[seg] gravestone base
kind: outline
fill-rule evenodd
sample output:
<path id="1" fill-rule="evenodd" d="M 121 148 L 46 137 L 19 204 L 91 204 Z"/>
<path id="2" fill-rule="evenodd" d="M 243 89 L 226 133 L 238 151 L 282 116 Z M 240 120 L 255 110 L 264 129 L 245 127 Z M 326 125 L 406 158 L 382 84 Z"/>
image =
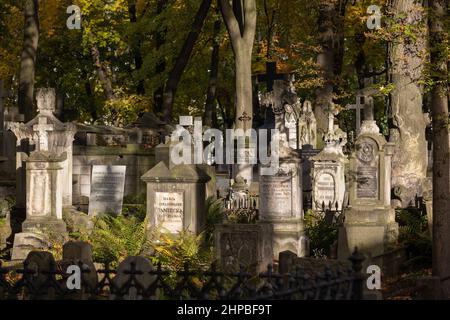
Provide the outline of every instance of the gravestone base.
<path id="1" fill-rule="evenodd" d="M 14 248 L 13 246 L 11 261 L 18 261 L 23 262 L 31 251 L 40 250 L 48 250 L 50 247 L 50 243 L 48 237 L 43 234 L 39 233 L 31 232 L 24 232 L 15 234 L 14 241 Z"/>
<path id="2" fill-rule="evenodd" d="M 264 221 L 258 223 L 261 224 L 269 224 L 273 225 L 273 238 L 272 242 L 273 250 L 273 259 L 278 259 L 280 253 L 284 251 L 290 251 L 294 253 L 300 257 L 304 257 L 309 255 L 309 245 L 305 234 L 303 221 L 300 219 L 295 220 L 289 219 L 290 220 Z"/>
<path id="3" fill-rule="evenodd" d="M 273 235 L 273 228 L 272 224 L 256 223 L 258 224 L 228 224 L 216 225 L 214 234 L 216 255 L 224 272 L 238 272 L 241 265 L 253 272 L 266 272 L 268 265 L 273 263 L 272 257 L 273 255 L 272 241 Z"/>
<path id="4" fill-rule="evenodd" d="M 385 249 L 394 243 L 398 237 L 398 225 L 395 221 L 395 210 L 390 208 L 382 209 L 375 209 L 371 211 L 363 210 L 358 210 L 352 208 L 345 212 L 345 221 L 344 226 L 339 229 L 338 244 L 338 260 L 346 260 L 357 246 L 359 251 L 366 255 L 367 258 L 364 263 L 367 266 L 371 264 L 372 259 L 385 253 Z M 383 265 L 378 266 L 383 269 Z"/>

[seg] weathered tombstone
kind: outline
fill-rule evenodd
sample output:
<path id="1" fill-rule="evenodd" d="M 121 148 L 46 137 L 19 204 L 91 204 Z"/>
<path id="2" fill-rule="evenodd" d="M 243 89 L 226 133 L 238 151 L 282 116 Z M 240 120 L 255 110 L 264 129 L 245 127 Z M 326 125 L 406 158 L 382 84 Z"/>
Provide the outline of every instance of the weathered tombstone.
<path id="1" fill-rule="evenodd" d="M 54 241 L 63 241 L 66 236 L 66 225 L 62 218 L 62 175 L 63 163 L 66 158 L 65 153 L 61 155 L 46 151 L 33 151 L 27 160 L 26 165 L 27 170 L 26 181 L 27 198 L 26 211 L 26 219 L 22 224 L 22 233 L 15 234 L 13 253 L 13 260 L 21 259 L 33 248 L 41 248 L 46 246 L 46 242 L 50 236 Z"/>
<path id="2" fill-rule="evenodd" d="M 73 142 L 76 131 L 76 125 L 73 123 L 63 123 L 56 118 L 53 113 L 56 105 L 56 97 L 55 90 L 50 88 L 38 90 L 36 96 L 38 111 L 37 116 L 26 124 L 17 122 L 12 122 L 8 123 L 8 129 L 12 131 L 16 137 L 18 150 L 17 155 L 17 171 L 23 171 L 26 157 L 30 150 L 26 146 L 26 141 L 30 145 L 35 145 L 34 151 L 49 151 L 58 154 L 66 153 L 66 158 L 62 164 L 62 190 L 63 206 L 68 207 L 72 205 L 72 172 Z M 17 186 L 18 202 L 18 206 L 21 207 L 23 199 L 22 195 L 26 193 L 22 186 L 23 183 L 19 181 Z M 18 177 L 21 177 L 20 172 L 18 172 Z M 29 150 L 20 150 L 22 148 Z"/>
<path id="3" fill-rule="evenodd" d="M 122 211 L 125 180 L 126 166 L 117 166 L 95 165 L 92 167 L 91 184 L 91 190 L 89 202 L 89 216 L 95 216 L 101 214 L 112 214 L 119 215 Z"/>
<path id="4" fill-rule="evenodd" d="M 342 150 L 347 141 L 346 133 L 340 133 L 334 125 L 334 115 L 329 111 L 329 118 L 328 131 L 325 137 L 325 147 L 319 154 L 311 158 L 312 164 L 312 209 L 320 211 L 326 208 L 333 210 L 342 210 L 345 192 L 345 166 L 348 161 Z"/>
<path id="5" fill-rule="evenodd" d="M 170 169 L 162 162 L 160 162 L 140 178 L 147 184 L 147 207 L 148 227 L 162 227 L 164 232 L 177 233 L 186 229 L 195 234 L 201 233 L 205 225 L 205 201 L 206 183 L 211 179 L 205 172 L 195 165 L 179 165 Z"/>
<path id="6" fill-rule="evenodd" d="M 273 257 L 277 260 L 279 252 L 290 250 L 301 256 L 307 255 L 306 249 L 302 240 L 304 236 L 304 226 L 302 205 L 301 176 L 300 159 L 296 151 L 292 150 L 289 146 L 285 135 L 281 135 L 279 157 L 279 168 L 277 173 L 273 175 L 262 175 L 262 168 L 260 165 L 259 188 L 259 195 L 260 199 L 259 212 L 259 223 L 267 223 L 272 224 L 274 229 L 273 240 Z"/>
<path id="7" fill-rule="evenodd" d="M 216 256 L 224 272 L 238 272 L 241 265 L 248 271 L 259 272 L 266 272 L 268 265 L 273 263 L 272 257 L 273 255 L 272 248 L 273 228 L 271 224 L 228 224 L 216 225 L 214 233 Z"/>
<path id="8" fill-rule="evenodd" d="M 393 149 L 393 145 L 385 140 L 373 118 L 373 110 L 366 109 L 367 115 L 355 143 L 355 149 L 352 153 L 350 159 L 349 184 L 349 206 L 345 212 L 345 220 L 344 225 L 339 232 L 338 258 L 344 260 L 348 257 L 352 249 L 357 246 L 359 250 L 372 258 L 383 254 L 385 247 L 395 242 L 398 236 L 398 225 L 395 221 L 395 212 L 391 205 L 391 160 Z"/>

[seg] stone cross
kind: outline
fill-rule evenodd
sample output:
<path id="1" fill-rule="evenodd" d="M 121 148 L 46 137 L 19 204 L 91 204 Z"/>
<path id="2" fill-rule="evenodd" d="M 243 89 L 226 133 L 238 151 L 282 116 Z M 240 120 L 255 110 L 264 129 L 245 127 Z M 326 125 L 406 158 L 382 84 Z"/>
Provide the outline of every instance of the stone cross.
<path id="1" fill-rule="evenodd" d="M 370 121 L 374 120 L 374 105 L 373 98 L 368 96 L 365 104 L 364 107 L 364 120 L 370 120 Z"/>
<path id="2" fill-rule="evenodd" d="M 348 105 L 345 107 L 349 110 L 355 110 L 356 112 L 356 131 L 360 131 L 359 130 L 361 126 L 361 110 L 365 109 L 364 108 L 365 103 L 365 99 L 366 97 L 361 95 L 357 95 L 356 98 L 356 104 L 352 105 Z"/>
<path id="3" fill-rule="evenodd" d="M 38 122 L 38 124 L 33 125 L 33 131 L 37 134 L 39 151 L 49 151 L 49 139 L 48 132 L 53 131 L 54 129 L 54 125 L 52 124 L 48 124 L 47 122 L 47 118 L 45 117 L 39 117 Z"/>
<path id="4" fill-rule="evenodd" d="M 265 74 L 261 74 L 257 76 L 258 81 L 265 82 L 266 82 L 267 88 L 267 92 L 271 92 L 273 89 L 273 87 L 275 80 L 281 80 L 285 79 L 286 75 L 287 74 L 279 74 L 276 72 L 277 66 L 276 62 L 272 62 L 268 61 L 270 62 L 266 62 L 266 72 Z"/>

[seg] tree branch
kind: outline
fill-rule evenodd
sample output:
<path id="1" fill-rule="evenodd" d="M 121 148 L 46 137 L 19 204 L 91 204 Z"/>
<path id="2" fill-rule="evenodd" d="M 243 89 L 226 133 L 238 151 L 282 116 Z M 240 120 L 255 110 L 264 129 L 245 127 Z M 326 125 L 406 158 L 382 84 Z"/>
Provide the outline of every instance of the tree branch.
<path id="1" fill-rule="evenodd" d="M 224 20 L 227 26 L 228 31 L 229 31 L 232 42 L 234 42 L 241 38 L 240 30 L 238 22 L 235 16 L 232 8 L 230 4 L 229 0 L 219 0 L 220 10 L 222 14 Z"/>

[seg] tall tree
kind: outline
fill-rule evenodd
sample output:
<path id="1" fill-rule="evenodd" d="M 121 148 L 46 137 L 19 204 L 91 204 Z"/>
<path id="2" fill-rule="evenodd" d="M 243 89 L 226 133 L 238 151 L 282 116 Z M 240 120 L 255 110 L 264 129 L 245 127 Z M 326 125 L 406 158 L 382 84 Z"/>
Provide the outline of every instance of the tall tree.
<path id="1" fill-rule="evenodd" d="M 131 52 L 133 57 L 136 70 L 140 70 L 143 64 L 143 60 L 141 50 L 141 40 L 138 35 L 135 35 L 132 40 L 131 48 Z M 132 1 L 128 1 L 128 8 L 130 20 L 131 23 L 137 23 L 138 20 L 137 15 L 137 9 L 135 0 L 130 0 Z M 139 79 L 136 86 L 136 93 L 140 95 L 145 94 L 144 79 Z"/>
<path id="2" fill-rule="evenodd" d="M 190 31 L 176 60 L 173 68 L 171 71 L 165 87 L 164 94 L 163 109 L 164 115 L 164 119 L 167 123 L 171 121 L 172 113 L 176 91 L 183 72 L 188 62 L 195 44 L 203 25 L 212 2 L 212 0 L 203 0 L 196 14 Z"/>
<path id="3" fill-rule="evenodd" d="M 431 94 L 431 104 L 433 135 L 433 275 L 441 279 L 443 298 L 450 298 L 450 214 L 449 210 L 450 206 L 450 145 L 448 91 L 448 64 L 450 60 L 448 56 L 448 51 L 445 47 L 444 41 L 448 40 L 448 34 L 444 32 L 443 21 L 447 14 L 447 4 L 445 0 L 430 0 L 429 5 L 431 14 L 430 21 L 430 32 L 431 62 L 433 66 L 433 72 L 432 77 L 434 85 Z"/>
<path id="4" fill-rule="evenodd" d="M 220 47 L 219 38 L 221 27 L 221 20 L 216 20 L 214 24 L 213 43 L 213 49 L 211 54 L 210 73 L 210 77 L 209 81 L 207 98 L 205 103 L 204 124 L 211 127 L 217 127 L 217 107 L 216 96 L 218 76 L 219 66 L 219 53 Z"/>
<path id="5" fill-rule="evenodd" d="M 19 76 L 19 86 L 18 99 L 19 111 L 25 115 L 25 119 L 28 120 L 32 119 L 34 112 L 34 102 L 33 104 L 36 61 L 39 37 L 39 17 L 38 19 L 39 5 L 38 0 L 24 0 L 24 30 L 23 47 L 21 57 Z"/>
<path id="6" fill-rule="evenodd" d="M 422 183 L 426 176 L 426 162 L 427 146 L 425 136 L 425 131 L 427 123 L 423 111 L 423 89 L 421 83 L 423 79 L 424 62 L 426 58 L 426 28 L 424 7 L 419 0 L 393 0 L 392 9 L 398 30 L 401 30 L 399 34 L 393 41 L 392 49 L 390 53 L 391 79 L 395 89 L 391 92 L 391 103 L 392 121 L 391 140 L 396 143 L 396 150 L 393 156 L 392 184 L 396 194 L 402 200 L 398 205 L 405 207 L 414 201 L 415 195 L 421 193 Z"/>
<path id="7" fill-rule="evenodd" d="M 157 114 L 161 113 L 163 109 L 164 83 L 163 80 L 160 85 L 156 89 L 153 94 L 153 98 L 154 106 L 153 111 Z M 167 30 L 164 27 L 164 30 L 155 30 L 155 42 L 156 50 L 159 50 L 164 43 Z M 156 8 L 156 16 L 162 13 L 167 6 L 169 0 L 158 0 Z M 161 59 L 157 64 L 155 70 L 155 74 L 159 74 L 163 73 L 166 67 L 165 59 Z"/>
<path id="8" fill-rule="evenodd" d="M 323 81 L 323 85 L 316 91 L 315 108 L 315 113 L 317 121 L 318 133 L 325 133 L 327 126 L 327 114 L 326 110 L 332 103 L 335 84 L 337 79 L 341 73 L 344 54 L 344 20 L 346 8 L 348 0 L 319 0 L 319 7 L 318 22 L 320 51 L 317 57 L 317 63 L 322 73 Z"/>
<path id="9" fill-rule="evenodd" d="M 252 117 L 253 113 L 252 85 L 251 76 L 251 70 L 252 54 L 256 28 L 257 13 L 255 0 L 233 0 L 231 4 L 229 0 L 220 0 L 221 11 L 230 36 L 235 60 L 236 111 L 235 128 L 246 129 L 251 128 L 252 119 L 248 122 L 238 120 L 245 114 Z"/>

